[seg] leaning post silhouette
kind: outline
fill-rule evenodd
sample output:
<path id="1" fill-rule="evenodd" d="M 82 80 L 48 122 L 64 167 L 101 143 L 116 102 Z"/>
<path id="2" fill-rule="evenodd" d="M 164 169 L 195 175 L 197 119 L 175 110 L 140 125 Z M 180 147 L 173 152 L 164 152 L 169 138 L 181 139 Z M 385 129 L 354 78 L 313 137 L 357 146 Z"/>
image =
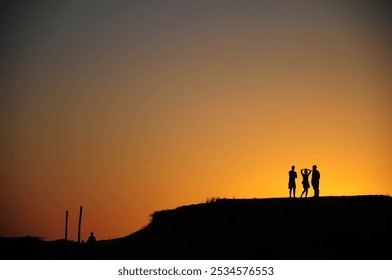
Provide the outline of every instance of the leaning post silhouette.
<path id="1" fill-rule="evenodd" d="M 65 239 L 67 242 L 68 228 L 68 210 L 66 210 L 65 225 Z"/>
<path id="2" fill-rule="evenodd" d="M 78 229 L 78 243 L 80 243 L 81 226 L 82 218 L 82 206 L 80 206 L 79 222 Z"/>

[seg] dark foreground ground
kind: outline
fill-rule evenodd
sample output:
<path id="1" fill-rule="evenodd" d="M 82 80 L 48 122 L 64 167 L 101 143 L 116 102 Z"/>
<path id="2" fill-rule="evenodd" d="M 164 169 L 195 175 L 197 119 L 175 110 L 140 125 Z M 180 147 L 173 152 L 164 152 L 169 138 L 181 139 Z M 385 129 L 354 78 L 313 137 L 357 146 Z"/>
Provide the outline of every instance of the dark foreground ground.
<path id="1" fill-rule="evenodd" d="M 141 230 L 125 237 L 106 241 L 98 241 L 93 247 L 61 240 L 48 242 L 35 238 L 0 238 L 0 259 L 189 259 L 338 259 L 392 259 L 392 196 L 352 196 L 350 197 L 327 197 L 300 199 L 279 198 L 269 199 L 221 199 L 214 202 L 180 207 L 176 209 L 160 211 L 153 214 L 151 223 Z"/>

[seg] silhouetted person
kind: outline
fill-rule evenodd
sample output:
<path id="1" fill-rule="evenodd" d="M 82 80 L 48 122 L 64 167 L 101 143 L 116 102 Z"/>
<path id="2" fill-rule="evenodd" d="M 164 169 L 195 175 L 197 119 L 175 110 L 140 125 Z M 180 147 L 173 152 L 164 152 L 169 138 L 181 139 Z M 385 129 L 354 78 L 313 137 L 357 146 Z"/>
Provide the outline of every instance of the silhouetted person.
<path id="1" fill-rule="evenodd" d="M 303 191 L 301 195 L 301 198 L 305 193 L 305 197 L 307 197 L 308 191 L 309 187 L 310 189 L 309 179 L 309 175 L 310 175 L 312 171 L 310 169 L 304 168 L 305 169 L 301 169 L 301 173 L 303 178 L 302 182 L 304 190 Z"/>
<path id="2" fill-rule="evenodd" d="M 291 170 L 289 172 L 289 181 L 288 183 L 289 193 L 290 199 L 292 196 L 292 192 L 293 194 L 294 199 L 295 197 L 296 188 L 296 184 L 295 180 L 297 177 L 297 173 L 294 171 L 295 167 L 296 166 L 292 166 Z"/>
<path id="3" fill-rule="evenodd" d="M 314 190 L 314 197 L 319 197 L 319 187 L 320 173 L 317 169 L 317 166 L 315 165 L 313 165 L 313 169 L 311 181 L 312 186 Z"/>
<path id="4" fill-rule="evenodd" d="M 94 259 L 96 256 L 97 244 L 96 243 L 96 239 L 93 232 L 91 232 L 89 237 L 86 243 L 87 243 L 87 245 L 85 253 L 84 258 L 90 259 Z"/>
<path id="5" fill-rule="evenodd" d="M 92 246 L 95 244 L 96 240 L 96 239 L 93 232 L 91 232 L 89 237 L 87 241 L 87 245 L 88 244 Z"/>

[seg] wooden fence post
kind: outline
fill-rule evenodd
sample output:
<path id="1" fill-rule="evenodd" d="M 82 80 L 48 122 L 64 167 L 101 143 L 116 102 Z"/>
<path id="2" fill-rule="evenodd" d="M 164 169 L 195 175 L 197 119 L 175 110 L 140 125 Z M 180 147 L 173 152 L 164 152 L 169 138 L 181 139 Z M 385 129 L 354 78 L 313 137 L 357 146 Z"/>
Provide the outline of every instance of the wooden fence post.
<path id="1" fill-rule="evenodd" d="M 65 239 L 67 242 L 68 228 L 68 210 L 66 210 L 65 226 Z"/>
<path id="2" fill-rule="evenodd" d="M 78 243 L 80 243 L 80 236 L 81 230 L 82 214 L 82 206 L 80 206 L 80 212 L 79 219 L 78 234 Z"/>

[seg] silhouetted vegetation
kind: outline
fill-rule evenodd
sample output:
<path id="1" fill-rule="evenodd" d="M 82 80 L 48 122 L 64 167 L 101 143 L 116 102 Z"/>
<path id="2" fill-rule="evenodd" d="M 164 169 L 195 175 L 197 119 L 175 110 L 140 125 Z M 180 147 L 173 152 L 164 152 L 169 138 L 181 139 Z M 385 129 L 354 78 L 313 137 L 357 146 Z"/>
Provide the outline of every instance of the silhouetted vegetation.
<path id="1" fill-rule="evenodd" d="M 222 198 L 212 197 L 211 198 L 207 198 L 206 201 L 206 203 L 213 203 L 218 201 Z"/>
<path id="2" fill-rule="evenodd" d="M 89 251 L 88 245 L 69 242 L 63 240 L 48 242 L 33 238 L 0 238 L 3 259 L 391 259 L 392 253 L 390 218 L 392 217 L 392 198 L 388 196 L 348 196 L 346 197 L 325 197 L 302 199 L 279 198 L 267 199 L 219 199 L 205 203 L 180 207 L 176 209 L 159 211 L 152 214 L 152 221 L 144 228 L 126 237 L 105 241 L 96 241 L 94 251 Z"/>

